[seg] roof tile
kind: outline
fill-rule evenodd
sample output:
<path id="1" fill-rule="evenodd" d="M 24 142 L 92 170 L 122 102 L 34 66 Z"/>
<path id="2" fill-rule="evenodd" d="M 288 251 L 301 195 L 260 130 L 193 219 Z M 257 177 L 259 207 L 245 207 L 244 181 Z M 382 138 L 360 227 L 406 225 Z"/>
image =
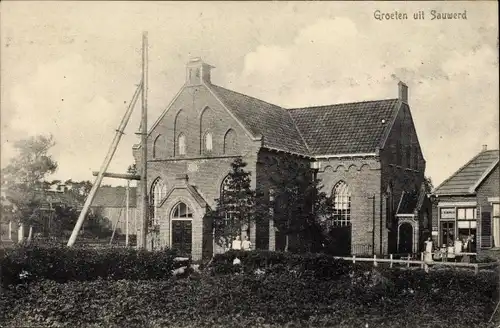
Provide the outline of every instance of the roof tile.
<path id="1" fill-rule="evenodd" d="M 435 189 L 434 194 L 468 194 L 470 188 L 474 186 L 487 170 L 495 163 L 499 161 L 499 150 L 491 150 L 487 151 L 483 151 L 477 155 Z"/>

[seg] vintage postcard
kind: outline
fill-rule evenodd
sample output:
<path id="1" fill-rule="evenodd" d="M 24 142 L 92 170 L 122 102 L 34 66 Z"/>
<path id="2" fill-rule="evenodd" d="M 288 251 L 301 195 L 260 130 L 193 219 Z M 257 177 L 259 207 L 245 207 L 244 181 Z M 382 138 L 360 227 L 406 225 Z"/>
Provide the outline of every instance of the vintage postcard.
<path id="1" fill-rule="evenodd" d="M 5 1 L 1 3 L 0 35 L 1 121 L 0 327 L 500 327 L 500 222 L 498 1 L 322 2 L 116 1 Z"/>

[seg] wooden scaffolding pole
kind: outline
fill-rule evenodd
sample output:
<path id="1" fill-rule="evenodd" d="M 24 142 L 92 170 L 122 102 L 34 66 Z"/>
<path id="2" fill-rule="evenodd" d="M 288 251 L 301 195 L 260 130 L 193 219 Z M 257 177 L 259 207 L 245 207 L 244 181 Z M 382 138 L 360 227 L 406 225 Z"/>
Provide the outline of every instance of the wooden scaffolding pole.
<path id="1" fill-rule="evenodd" d="M 142 216 L 142 226 L 140 247 L 146 248 L 148 224 L 148 203 L 147 180 L 147 107 L 148 77 L 148 35 L 146 31 L 143 34 L 142 61 L 142 113 L 141 136 L 142 163 L 141 178 Z"/>
<path id="2" fill-rule="evenodd" d="M 99 172 L 93 185 L 85 202 L 82 210 L 77 221 L 67 244 L 68 247 L 72 247 L 75 242 L 89 208 L 104 177 L 104 174 L 108 167 L 117 148 L 117 147 L 127 125 L 140 92 L 142 88 L 142 81 L 136 90 L 127 110 L 121 121 L 107 154 L 103 162 Z"/>

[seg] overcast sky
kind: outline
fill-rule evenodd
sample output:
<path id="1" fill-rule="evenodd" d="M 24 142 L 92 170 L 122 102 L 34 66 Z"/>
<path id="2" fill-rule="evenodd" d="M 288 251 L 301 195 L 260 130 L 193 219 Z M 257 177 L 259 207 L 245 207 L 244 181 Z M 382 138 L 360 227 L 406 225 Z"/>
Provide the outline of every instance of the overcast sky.
<path id="1" fill-rule="evenodd" d="M 497 2 L 322 2 L 172 2 L 48 2 L 2 1 L 1 6 L 1 163 L 4 168 L 13 153 L 10 146 L 14 140 L 32 135 L 52 133 L 57 143 L 52 152 L 60 167 L 53 178 L 80 180 L 92 179 L 91 171 L 99 169 L 116 129 L 140 79 L 142 31 L 148 31 L 150 47 L 149 78 L 149 125 L 154 122 L 183 84 L 185 76 L 185 64 L 191 56 L 200 56 L 215 67 L 212 78 L 213 83 L 286 107 L 294 107 L 397 97 L 397 81 L 402 80 L 408 84 L 411 109 L 427 165 L 427 173 L 437 185 L 480 151 L 482 144 L 498 150 L 499 130 L 498 31 Z M 109 170 L 121 173 L 133 162 L 131 147 L 138 139 L 140 106 L 137 107 Z M 431 10 L 466 13 L 467 20 L 431 20 Z M 408 13 L 408 20 L 379 21 L 373 17 L 375 11 Z M 413 12 L 425 11 L 425 20 L 413 20 Z"/>

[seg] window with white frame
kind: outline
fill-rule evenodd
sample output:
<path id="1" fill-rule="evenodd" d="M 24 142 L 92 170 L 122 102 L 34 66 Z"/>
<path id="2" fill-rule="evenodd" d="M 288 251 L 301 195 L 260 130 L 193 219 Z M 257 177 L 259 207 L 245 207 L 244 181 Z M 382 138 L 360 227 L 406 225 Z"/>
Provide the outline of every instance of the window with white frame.
<path id="1" fill-rule="evenodd" d="M 498 203 L 492 203 L 492 231 L 493 243 L 494 247 L 500 247 L 500 204 Z"/>
<path id="2" fill-rule="evenodd" d="M 212 134 L 209 132 L 207 132 L 204 138 L 205 150 L 209 152 L 212 151 L 213 147 L 212 138 Z"/>
<path id="3" fill-rule="evenodd" d="M 467 208 L 456 208 L 456 215 L 457 223 L 458 237 L 462 240 L 467 240 L 467 238 L 473 238 L 474 242 L 476 242 L 477 230 L 476 211 L 476 207 L 471 207 Z"/>
<path id="4" fill-rule="evenodd" d="M 186 139 L 185 135 L 181 133 L 178 138 L 178 152 L 181 156 L 186 154 Z"/>
<path id="5" fill-rule="evenodd" d="M 333 220 L 333 226 L 346 226 L 350 225 L 351 213 L 351 194 L 348 185 L 343 181 L 341 181 L 334 186 L 332 194 L 334 207 Z"/>

